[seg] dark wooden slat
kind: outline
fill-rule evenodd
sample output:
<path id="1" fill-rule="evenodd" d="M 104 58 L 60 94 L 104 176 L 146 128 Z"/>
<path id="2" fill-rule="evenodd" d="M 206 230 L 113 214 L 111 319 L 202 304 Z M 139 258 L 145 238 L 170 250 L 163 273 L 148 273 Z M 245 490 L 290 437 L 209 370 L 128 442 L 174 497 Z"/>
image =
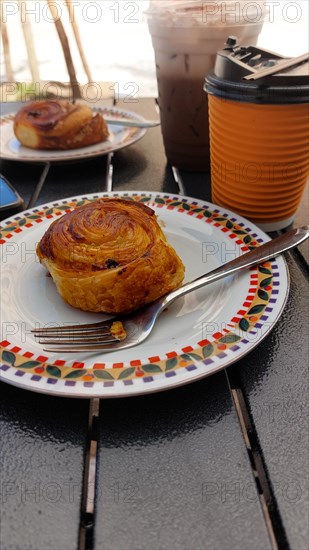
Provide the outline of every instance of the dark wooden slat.
<path id="1" fill-rule="evenodd" d="M 143 138 L 135 144 L 127 148 L 115 153 L 113 162 L 114 166 L 113 190 L 137 190 L 158 191 L 178 193 L 178 188 L 172 174 L 171 168 L 167 163 L 164 151 L 161 134 L 160 126 L 148 130 Z M 155 101 L 151 99 L 138 99 L 137 102 L 118 101 L 117 107 L 140 114 L 146 118 L 153 119 L 160 118 L 156 108 Z"/>
<path id="2" fill-rule="evenodd" d="M 1 524 L 0 547 L 4 549 L 42 548 L 51 550 L 77 548 L 79 537 L 83 467 L 87 436 L 88 412 L 88 401 L 48 397 L 16 388 L 0 382 L 1 454 L 1 468 L 0 472 L 1 488 L 0 510 Z"/>
<path id="3" fill-rule="evenodd" d="M 307 547 L 309 538 L 308 527 L 309 508 L 308 499 L 308 481 L 309 477 L 308 464 L 308 337 L 308 285 L 303 272 L 298 268 L 293 260 L 289 258 L 289 267 L 291 279 L 291 288 L 288 301 L 280 320 L 268 337 L 261 343 L 257 349 L 247 356 L 234 367 L 228 368 L 228 373 L 237 377 L 242 387 L 257 434 L 258 442 L 265 461 L 266 469 L 290 547 L 302 549 Z"/>
<path id="4" fill-rule="evenodd" d="M 101 403 L 101 413 L 99 423 L 99 437 L 100 443 L 97 482 L 97 494 L 94 539 L 94 549 L 189 549 L 266 549 L 270 546 L 255 484 L 224 373 L 220 373 L 203 381 L 172 391 L 120 401 L 116 399 Z"/>
<path id="5" fill-rule="evenodd" d="M 206 173 L 196 173 L 180 171 L 181 176 L 186 192 L 187 196 L 195 197 L 206 201 L 211 203 L 210 174 Z"/>
<path id="6" fill-rule="evenodd" d="M 104 192 L 106 189 L 106 156 L 101 156 L 87 161 L 80 161 L 74 164 L 68 163 L 51 165 L 46 181 L 37 201 L 37 204 L 42 204 L 78 195 L 85 195 L 93 193 Z"/>

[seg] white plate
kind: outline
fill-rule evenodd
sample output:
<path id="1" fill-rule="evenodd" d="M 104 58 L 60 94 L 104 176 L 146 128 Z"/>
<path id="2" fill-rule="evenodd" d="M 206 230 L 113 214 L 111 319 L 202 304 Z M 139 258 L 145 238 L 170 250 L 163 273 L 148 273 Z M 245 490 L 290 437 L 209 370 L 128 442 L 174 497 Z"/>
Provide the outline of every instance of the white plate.
<path id="1" fill-rule="evenodd" d="M 77 149 L 61 151 L 35 150 L 22 146 L 15 136 L 13 129 L 13 124 L 15 113 L 3 115 L 0 119 L 1 130 L 0 135 L 0 145 L 2 158 L 8 160 L 13 160 L 27 162 L 59 162 L 84 159 L 106 154 L 118 150 L 134 143 L 144 136 L 146 129 L 133 127 L 128 128 L 120 125 L 108 125 L 110 136 L 106 141 L 93 145 Z M 104 115 L 114 118 L 123 118 L 136 119 L 144 121 L 143 117 L 132 112 L 107 107 L 98 109 L 93 108 L 94 113 L 99 111 Z"/>
<path id="2" fill-rule="evenodd" d="M 121 397 L 152 392 L 174 387 L 205 377 L 235 362 L 258 345 L 278 320 L 287 298 L 289 283 L 287 268 L 282 256 L 260 267 L 224 279 L 181 298 L 160 316 L 152 333 L 144 343 L 130 349 L 110 353 L 84 354 L 46 354 L 29 331 L 36 325 L 92 322 L 105 318 L 100 314 L 80 312 L 66 304 L 58 294 L 53 282 L 36 258 L 35 247 L 51 222 L 65 212 L 85 202 L 85 197 L 76 197 L 39 207 L 4 221 L 0 237 L 2 270 L 1 277 L 2 327 L 2 359 L 0 369 L 1 380 L 23 388 L 50 394 L 74 397 Z M 186 266 L 186 280 L 191 280 L 246 251 L 248 246 L 257 246 L 270 238 L 259 229 L 238 215 L 197 199 L 159 193 L 132 192 L 91 195 L 86 200 L 93 200 L 101 196 L 119 196 L 145 202 L 154 209 L 169 241 L 176 250 Z"/>

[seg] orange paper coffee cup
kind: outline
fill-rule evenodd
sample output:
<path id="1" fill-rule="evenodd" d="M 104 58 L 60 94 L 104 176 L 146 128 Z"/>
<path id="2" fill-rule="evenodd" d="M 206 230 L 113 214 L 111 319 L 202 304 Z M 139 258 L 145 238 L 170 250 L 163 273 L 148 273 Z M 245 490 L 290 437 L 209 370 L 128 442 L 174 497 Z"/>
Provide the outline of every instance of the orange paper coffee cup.
<path id="1" fill-rule="evenodd" d="M 227 207 L 250 219 L 267 230 L 281 229 L 291 223 L 298 207 L 307 182 L 309 162 L 308 149 L 308 118 L 309 114 L 308 105 L 258 105 L 228 101 L 210 95 L 209 100 L 211 155 L 211 167 L 212 199 L 214 203 Z M 228 119 L 228 128 L 225 126 Z"/>
<path id="2" fill-rule="evenodd" d="M 266 231 L 280 230 L 291 224 L 301 200 L 308 179 L 309 169 L 309 115 L 308 86 L 302 86 L 308 90 L 302 95 L 300 86 L 289 86 L 286 79 L 285 86 L 276 86 L 280 79 L 267 86 L 264 80 L 262 85 L 257 81 L 253 84 L 242 84 L 231 86 L 228 90 L 228 85 L 218 93 L 212 81 L 208 87 L 211 164 L 212 201 L 233 211 L 249 219 Z"/>

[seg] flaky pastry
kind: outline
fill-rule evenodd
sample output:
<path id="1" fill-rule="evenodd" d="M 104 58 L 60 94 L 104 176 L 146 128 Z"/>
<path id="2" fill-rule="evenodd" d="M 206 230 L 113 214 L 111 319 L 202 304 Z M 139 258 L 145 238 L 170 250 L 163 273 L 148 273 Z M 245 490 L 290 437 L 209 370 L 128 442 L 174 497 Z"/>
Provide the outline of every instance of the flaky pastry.
<path id="1" fill-rule="evenodd" d="M 63 150 L 79 148 L 101 142 L 108 138 L 108 128 L 103 118 L 99 113 L 94 116 L 92 111 L 87 105 L 79 103 L 73 104 L 64 100 L 39 100 L 28 103 L 19 110 L 15 117 L 13 126 L 14 132 L 18 140 L 26 147 L 34 149 L 40 149 Z"/>
<path id="2" fill-rule="evenodd" d="M 65 301 L 74 307 L 87 311 L 113 313 L 123 313 L 132 311 L 157 299 L 180 285 L 184 277 L 184 266 L 175 251 L 169 244 L 157 221 L 154 211 L 143 203 L 115 198 L 107 198 L 87 203 L 66 214 L 52 223 L 37 246 L 37 254 L 41 262 L 51 274 L 58 291 Z"/>

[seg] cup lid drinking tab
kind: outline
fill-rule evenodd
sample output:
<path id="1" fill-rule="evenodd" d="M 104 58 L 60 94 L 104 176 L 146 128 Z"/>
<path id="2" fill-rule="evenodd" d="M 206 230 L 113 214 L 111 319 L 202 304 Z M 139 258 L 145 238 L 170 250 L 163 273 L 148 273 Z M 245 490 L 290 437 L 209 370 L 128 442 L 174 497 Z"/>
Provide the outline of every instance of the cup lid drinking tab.
<path id="1" fill-rule="evenodd" d="M 227 40 L 224 48 L 217 53 L 214 69 L 207 75 L 204 88 L 207 93 L 223 98 L 237 101 L 254 103 L 273 104 L 309 103 L 309 64 L 308 60 L 270 75 L 265 76 L 256 80 L 244 80 L 245 77 L 265 68 L 274 67 L 287 58 L 273 52 L 252 46 L 239 46 L 236 37 L 230 36 Z"/>

